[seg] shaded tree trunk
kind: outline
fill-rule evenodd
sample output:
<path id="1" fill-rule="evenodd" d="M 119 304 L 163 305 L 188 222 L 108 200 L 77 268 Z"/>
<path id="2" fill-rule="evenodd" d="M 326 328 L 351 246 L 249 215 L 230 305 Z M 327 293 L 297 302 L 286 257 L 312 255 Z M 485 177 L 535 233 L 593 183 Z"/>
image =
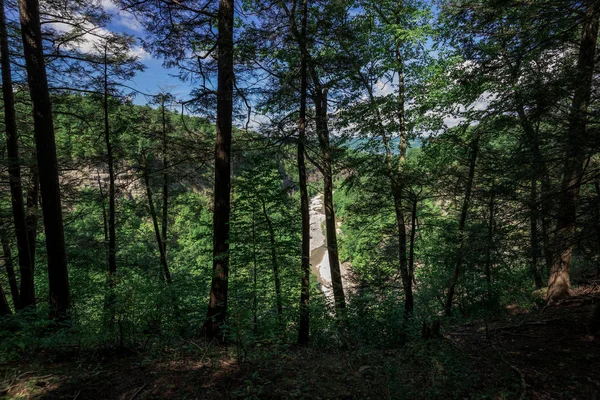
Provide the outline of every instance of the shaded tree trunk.
<path id="1" fill-rule="evenodd" d="M 409 276 L 412 283 L 416 282 L 415 281 L 414 274 L 414 259 L 416 231 L 417 225 L 416 226 L 417 218 L 417 212 L 418 198 L 415 194 L 412 204 L 411 217 L 411 227 L 409 249 L 409 261 L 408 265 L 409 271 Z"/>
<path id="2" fill-rule="evenodd" d="M 0 286 L 0 317 L 7 315 L 10 315 L 12 312 L 6 298 L 5 293 L 1 285 Z"/>
<path id="3" fill-rule="evenodd" d="M 37 236 L 38 222 L 39 189 L 39 174 L 36 166 L 34 165 L 31 170 L 31 179 L 30 186 L 27 196 L 27 211 L 26 220 L 28 239 L 29 246 L 31 254 L 31 260 L 32 268 L 35 268 L 35 256 Z"/>
<path id="4" fill-rule="evenodd" d="M 168 268 L 167 249 L 168 219 L 169 184 L 169 163 L 167 151 L 168 151 L 167 144 L 168 137 L 167 132 L 167 126 L 165 104 L 165 99 L 163 95 L 161 107 L 162 121 L 162 139 L 163 173 L 162 202 L 162 213 L 161 236 L 162 248 L 163 246 L 165 276 L 168 276 L 167 281 L 171 284 L 171 276 Z"/>
<path id="5" fill-rule="evenodd" d="M 116 256 L 116 208 L 115 177 L 113 153 L 113 149 L 110 136 L 109 111 L 109 96 L 108 70 L 107 47 L 104 48 L 104 95 L 103 102 L 104 124 L 104 132 L 107 155 L 107 164 L 109 176 L 109 191 L 108 196 L 109 200 L 108 217 L 108 255 L 109 277 L 109 285 L 111 288 L 115 286 L 117 269 Z"/>
<path id="6" fill-rule="evenodd" d="M 42 210 L 44 221 L 48 262 L 49 290 L 51 310 L 51 318 L 63 319 L 68 316 L 70 304 L 69 282 L 66 257 L 58 169 L 51 104 L 49 94 L 43 50 L 38 0 L 19 0 L 20 18 L 24 55 L 31 98 L 33 106 L 34 132 L 42 201 Z"/>
<path id="7" fill-rule="evenodd" d="M 255 216 L 253 208 L 252 213 L 252 243 L 253 265 L 253 306 L 252 310 L 253 314 L 253 331 L 255 335 L 258 333 L 258 322 L 257 318 L 258 306 L 257 278 L 257 264 L 256 241 Z"/>
<path id="8" fill-rule="evenodd" d="M 301 41 L 300 45 L 301 59 L 300 78 L 301 82 L 297 153 L 297 164 L 299 176 L 299 184 L 301 205 L 300 209 L 301 215 L 301 232 L 302 236 L 301 251 L 301 286 L 300 309 L 300 316 L 298 336 L 298 344 L 305 345 L 309 343 L 309 334 L 310 316 L 309 312 L 310 292 L 310 220 L 305 159 L 306 119 L 306 110 L 308 79 L 307 78 L 307 56 L 306 41 L 308 6 L 308 0 L 304 0 L 302 7 L 301 34 Z"/>
<path id="9" fill-rule="evenodd" d="M 567 136 L 566 153 L 559 203 L 557 226 L 555 238 L 555 246 L 557 253 L 550 270 L 547 296 L 549 300 L 557 300 L 570 296 L 570 270 L 576 226 L 576 216 L 581 176 L 583 168 L 582 143 L 585 139 L 588 107 L 590 102 L 595 61 L 595 51 L 598 34 L 598 5 L 594 2 L 589 2 L 583 26 L 575 80 L 576 87 L 572 102 Z"/>
<path id="10" fill-rule="evenodd" d="M 6 236 L 3 233 L 0 237 L 3 253 L 4 262 L 10 289 L 13 302 L 15 310 L 19 310 L 22 308 L 20 298 L 14 267 L 13 263 L 11 250 L 10 245 Z"/>
<path id="11" fill-rule="evenodd" d="M 530 204 L 531 202 L 530 211 L 530 240 L 531 262 L 531 270 L 534 277 L 534 282 L 537 290 L 543 288 L 543 282 L 541 272 L 538 263 L 539 246 L 538 245 L 538 228 L 537 221 L 538 223 L 537 200 L 537 180 L 535 176 L 531 179 Z"/>
<path id="12" fill-rule="evenodd" d="M 494 232 L 495 210 L 495 188 L 494 183 L 492 183 L 489 203 L 488 206 L 488 226 L 487 245 L 486 260 L 485 273 L 487 285 L 487 294 L 488 300 L 490 299 L 491 283 L 492 255 L 494 244 L 494 237 L 493 239 Z"/>
<path id="13" fill-rule="evenodd" d="M 324 187 L 324 201 L 327 248 L 330 265 L 334 298 L 336 309 L 344 309 L 346 305 L 344 291 L 342 282 L 338 251 L 335 215 L 333 203 L 333 185 L 332 158 L 327 118 L 327 89 L 321 88 L 317 80 L 314 81 L 318 93 L 314 100 L 315 104 L 316 127 L 321 153 L 321 171 L 323 175 Z"/>
<path id="14" fill-rule="evenodd" d="M 479 133 L 473 141 L 471 151 L 469 170 L 465 191 L 465 194 L 459 220 L 457 239 L 457 246 L 455 264 L 449 285 L 445 306 L 445 314 L 449 316 L 451 313 L 453 299 L 462 264 L 465 228 L 468 213 L 469 209 L 476 163 L 479 147 L 479 142 L 480 136 Z"/>
<path id="15" fill-rule="evenodd" d="M 281 293 L 281 283 L 279 273 L 279 267 L 277 259 L 277 252 L 274 228 L 271 219 L 268 214 L 266 208 L 265 200 L 261 200 L 262 204 L 263 214 L 267 223 L 268 230 L 271 248 L 271 260 L 273 271 L 275 284 L 276 294 L 276 304 L 278 313 L 278 317 L 280 325 L 283 326 L 283 315 Z"/>
<path id="16" fill-rule="evenodd" d="M 12 211 L 17 243 L 19 266 L 21 278 L 20 302 L 15 304 L 15 310 L 35 305 L 36 301 L 35 296 L 33 263 L 31 259 L 32 255 L 27 232 L 25 209 L 22 187 L 17 127 L 9 51 L 8 35 L 5 15 L 4 0 L 0 0 L 0 61 L 2 72 L 2 90 L 4 105 L 4 117 L 6 133 L 8 172 L 11 197 Z"/>
<path id="17" fill-rule="evenodd" d="M 224 340 L 221 329 L 226 320 L 229 265 L 229 239 L 231 168 L 230 162 L 232 131 L 234 70 L 233 47 L 234 0 L 220 0 L 218 15 L 218 75 L 216 131 L 213 231 L 213 272 L 207 318 L 203 328 L 207 337 Z"/>

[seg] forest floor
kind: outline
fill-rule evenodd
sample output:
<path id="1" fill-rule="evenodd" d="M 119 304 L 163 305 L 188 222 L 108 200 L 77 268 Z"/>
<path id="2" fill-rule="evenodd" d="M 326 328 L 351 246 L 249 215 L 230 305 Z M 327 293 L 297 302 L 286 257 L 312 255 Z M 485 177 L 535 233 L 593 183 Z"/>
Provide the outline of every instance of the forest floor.
<path id="1" fill-rule="evenodd" d="M 51 354 L 41 353 L 31 359 L 0 365 L 0 398 L 47 399 L 124 399 L 380 399 L 600 399 L 600 334 L 592 322 L 592 316 L 600 301 L 600 285 L 578 289 L 576 295 L 565 301 L 536 311 L 512 310 L 511 317 L 485 322 L 479 322 L 447 328 L 441 339 L 415 340 L 396 350 L 327 350 L 275 344 L 252 350 L 242 362 L 222 350 L 217 351 L 198 342 L 191 345 L 198 351 L 166 350 L 159 356 L 107 352 Z"/>

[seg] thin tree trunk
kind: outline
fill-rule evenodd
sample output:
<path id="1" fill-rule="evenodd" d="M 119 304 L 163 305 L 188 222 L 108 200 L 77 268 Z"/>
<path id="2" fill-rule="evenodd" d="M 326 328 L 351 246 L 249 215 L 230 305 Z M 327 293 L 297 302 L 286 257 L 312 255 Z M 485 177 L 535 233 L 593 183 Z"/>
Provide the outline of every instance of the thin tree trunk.
<path id="1" fill-rule="evenodd" d="M 38 222 L 39 189 L 39 175 L 36 164 L 31 169 L 31 179 L 30 186 L 27 196 L 27 211 L 26 220 L 28 239 L 31 257 L 32 268 L 35 268 L 35 257 L 37 236 Z"/>
<path id="2" fill-rule="evenodd" d="M 412 290 L 412 281 L 407 263 L 406 226 L 404 218 L 403 199 L 403 182 L 396 180 L 393 184 L 394 201 L 396 218 L 398 227 L 400 268 L 401 275 L 405 297 L 405 318 L 412 313 L 414 306 L 414 302 Z M 405 91 L 404 68 L 403 60 L 399 46 L 397 44 L 396 53 L 396 57 L 398 72 L 399 87 L 398 98 L 399 103 L 397 108 L 400 138 L 399 148 L 400 154 L 398 166 L 399 179 L 403 179 L 401 177 L 406 159 L 406 155 L 408 143 L 406 122 L 405 115 Z"/>
<path id="3" fill-rule="evenodd" d="M 57 161 L 53 122 L 43 50 L 38 0 L 19 0 L 20 17 L 24 56 L 26 65 L 30 93 L 33 106 L 34 132 L 39 173 L 48 262 L 49 290 L 51 310 L 51 318 L 63 319 L 68 316 L 70 304 L 69 284 L 65 245 Z"/>
<path id="4" fill-rule="evenodd" d="M 203 328 L 208 338 L 224 340 L 221 329 L 226 320 L 229 265 L 229 239 L 231 168 L 230 162 L 232 131 L 234 70 L 233 49 L 234 0 L 220 0 L 218 15 L 218 76 L 215 157 L 214 203 L 213 226 L 214 233 L 213 242 L 213 272 L 207 318 Z"/>
<path id="5" fill-rule="evenodd" d="M 472 145 L 469 169 L 468 177 L 465 190 L 465 195 L 459 220 L 457 240 L 458 241 L 457 246 L 455 264 L 449 285 L 445 306 L 445 311 L 446 315 L 451 315 L 452 303 L 462 264 L 465 226 L 470 204 L 471 195 L 474 178 L 477 156 L 479 148 L 479 140 L 480 136 L 478 133 L 476 137 L 473 141 Z"/>
<path id="6" fill-rule="evenodd" d="M 257 318 L 258 304 L 257 281 L 257 264 L 256 241 L 255 216 L 253 208 L 252 213 L 252 243 L 253 265 L 253 306 L 252 310 L 253 314 L 253 331 L 256 336 L 258 333 L 258 322 Z"/>
<path id="7" fill-rule="evenodd" d="M 486 260 L 485 273 L 487 285 L 487 292 L 488 300 L 490 299 L 491 283 L 492 255 L 494 244 L 494 240 L 493 236 L 494 232 L 495 208 L 495 186 L 492 182 L 489 204 L 488 205 L 488 230 Z"/>
<path id="8" fill-rule="evenodd" d="M 167 253 L 168 216 L 169 183 L 169 163 L 167 151 L 168 151 L 167 142 L 168 138 L 167 133 L 167 128 L 165 104 L 165 99 L 163 95 L 161 107 L 162 115 L 162 144 L 163 166 L 163 177 L 162 200 L 162 215 L 161 234 L 161 238 L 165 260 L 166 269 L 168 272 Z M 169 277 L 168 281 L 170 281 L 170 272 Z"/>
<path id="9" fill-rule="evenodd" d="M 595 208 L 595 224 L 597 252 L 596 257 L 596 277 L 600 276 L 600 211 L 599 206 L 600 208 L 600 180 L 599 182 L 600 177 L 597 175 L 594 184 L 595 189 L 596 193 L 596 200 L 598 204 Z"/>
<path id="10" fill-rule="evenodd" d="M 145 183 L 149 209 L 153 224 L 156 239 L 159 250 L 160 260 L 163 270 L 164 277 L 167 283 L 171 284 L 172 280 L 164 249 L 165 249 L 158 223 L 158 219 L 153 199 L 148 169 L 148 165 L 145 151 L 142 151 L 141 155 L 142 159 L 144 180 Z"/>
<path id="11" fill-rule="evenodd" d="M 302 272 L 301 281 L 300 314 L 298 337 L 298 344 L 305 345 L 309 343 L 309 334 L 310 316 L 309 312 L 310 292 L 310 220 L 305 159 L 306 119 L 307 85 L 308 87 L 307 72 L 307 55 L 306 42 L 307 28 L 308 0 L 303 0 L 302 7 L 301 34 L 302 41 L 300 45 L 301 59 L 300 77 L 301 81 L 299 118 L 297 152 L 297 163 L 299 175 L 299 183 L 301 206 L 301 232 L 302 237 L 301 250 L 301 268 Z"/>
<path id="12" fill-rule="evenodd" d="M 401 172 L 404 161 L 405 163 L 407 144 L 406 129 L 403 111 L 398 113 L 401 127 L 399 150 L 400 150 L 400 158 L 398 168 L 398 175 L 394 169 L 392 153 L 379 108 L 377 107 L 371 83 L 363 76 L 360 77 L 368 93 L 370 101 L 374 105 L 377 118 L 378 126 L 385 150 L 385 159 L 390 186 L 390 190 L 394 201 L 394 208 L 396 220 L 396 226 L 398 234 L 398 248 L 399 266 L 405 297 L 405 311 L 404 316 L 407 317 L 412 313 L 414 307 L 414 303 L 412 291 L 412 260 L 407 261 L 407 240 L 406 227 L 404 215 L 402 194 L 403 188 L 398 180 L 398 176 Z M 402 100 L 399 108 L 403 108 L 405 104 Z M 400 89 L 400 95 L 404 95 L 404 89 Z M 411 252 L 412 250 L 412 243 L 413 237 L 411 237 Z"/>
<path id="13" fill-rule="evenodd" d="M 570 270 L 576 227 L 576 216 L 582 170 L 584 158 L 581 153 L 581 144 L 585 139 L 588 107 L 590 102 L 595 61 L 595 51 L 598 34 L 598 5 L 593 1 L 588 4 L 586 16 L 583 26 L 576 73 L 575 78 L 576 87 L 572 102 L 567 138 L 566 151 L 566 157 L 560 194 L 557 226 L 555 238 L 555 247 L 558 253 L 553 262 L 548 283 L 548 300 L 557 300 L 570 296 Z"/>
<path id="14" fill-rule="evenodd" d="M 321 170 L 323 174 L 324 188 L 324 204 L 326 220 L 325 223 L 328 254 L 330 265 L 334 298 L 336 309 L 344 309 L 346 305 L 339 260 L 337 241 L 336 225 L 333 201 L 333 185 L 332 158 L 327 118 L 327 89 L 323 89 L 319 87 L 317 90 L 318 94 L 315 101 L 316 129 L 321 150 L 322 158 Z M 319 86 L 318 81 L 314 85 Z"/>
<path id="15" fill-rule="evenodd" d="M 411 220 L 411 225 L 409 255 L 409 276 L 412 283 L 416 282 L 415 281 L 414 272 L 414 253 L 415 247 L 416 230 L 416 225 L 417 217 L 416 219 L 417 212 L 418 198 L 416 194 L 412 203 Z"/>
<path id="16" fill-rule="evenodd" d="M 21 278 L 20 303 L 15 305 L 16 309 L 35 306 L 36 301 L 35 296 L 33 264 L 31 260 L 31 252 L 28 238 L 21 176 L 19 146 L 13 90 L 9 52 L 8 35 L 5 15 L 4 0 L 0 0 L 0 61 L 2 72 L 2 90 L 4 105 L 4 117 L 6 133 L 8 170 L 14 226 L 17 242 L 19 266 Z"/>
<path id="17" fill-rule="evenodd" d="M 22 308 L 20 298 L 14 267 L 13 263 L 11 250 L 10 245 L 6 236 L 3 233 L 0 237 L 3 253 L 4 262 L 10 289 L 13 302 L 15 310 L 19 310 Z"/>
<path id="18" fill-rule="evenodd" d="M 267 226 L 270 240 L 271 254 L 271 259 L 274 277 L 276 293 L 276 304 L 278 313 L 278 317 L 280 325 L 283 325 L 283 312 L 282 308 L 281 287 L 281 283 L 279 273 L 279 267 L 277 259 L 277 253 L 274 228 L 271 219 L 267 213 L 265 201 L 261 200 L 262 204 L 263 214 L 267 223 Z"/>
<path id="19" fill-rule="evenodd" d="M 531 262 L 531 270 L 534 277 L 534 282 L 537 290 L 543 288 L 543 282 L 542 277 L 538 263 L 538 255 L 539 251 L 538 240 L 538 229 L 537 224 L 538 220 L 537 203 L 537 180 L 535 176 L 531 179 L 530 205 L 530 240 Z"/>
<path id="20" fill-rule="evenodd" d="M 103 101 L 104 123 L 104 132 L 107 154 L 107 162 L 109 177 L 109 191 L 108 195 L 109 199 L 108 220 L 108 249 L 109 285 L 111 288 L 115 286 L 116 282 L 117 265 L 116 260 L 116 210 L 115 176 L 112 144 L 110 138 L 110 131 L 108 103 L 109 99 L 108 90 L 109 90 L 108 77 L 108 70 L 107 47 L 104 48 L 104 96 Z"/>
<path id="21" fill-rule="evenodd" d="M 103 192 L 101 179 L 100 174 L 101 173 L 97 172 L 97 180 L 99 188 L 101 200 L 102 209 L 103 223 L 104 241 L 105 247 L 108 243 L 108 224 L 106 208 L 104 200 L 105 196 L 104 192 Z"/>
<path id="22" fill-rule="evenodd" d="M 6 298 L 5 293 L 1 285 L 0 286 L 0 317 L 7 315 L 10 315 L 12 312 Z"/>

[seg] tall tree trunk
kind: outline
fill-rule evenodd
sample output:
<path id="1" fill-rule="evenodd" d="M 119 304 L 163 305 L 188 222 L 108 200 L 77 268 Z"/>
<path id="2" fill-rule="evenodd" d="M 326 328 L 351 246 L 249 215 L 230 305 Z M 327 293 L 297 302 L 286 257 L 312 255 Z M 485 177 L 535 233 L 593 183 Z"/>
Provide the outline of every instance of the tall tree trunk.
<path id="1" fill-rule="evenodd" d="M 596 251 L 596 276 L 600 278 L 600 176 L 597 175 L 594 182 L 594 185 L 596 193 L 596 201 L 598 205 L 595 208 L 595 219 L 596 241 L 597 248 Z"/>
<path id="2" fill-rule="evenodd" d="M 107 46 L 104 49 L 104 95 L 103 102 L 104 124 L 104 132 L 107 155 L 107 162 L 109 177 L 109 191 L 108 195 L 109 199 L 108 220 L 108 255 L 109 277 L 109 285 L 111 288 L 115 286 L 116 282 L 117 265 L 116 260 L 116 226 L 115 181 L 115 177 L 113 153 L 113 149 L 110 136 L 109 111 L 109 94 L 108 71 Z"/>
<path id="3" fill-rule="evenodd" d="M 27 211 L 26 220 L 28 240 L 30 250 L 32 269 L 35 265 L 35 257 L 37 236 L 38 222 L 39 189 L 39 174 L 36 164 L 31 169 L 31 181 L 27 196 Z"/>
<path id="4" fill-rule="evenodd" d="M 166 255 L 164 250 L 165 248 L 162 238 L 160 229 L 159 229 L 157 213 L 155 208 L 150 184 L 150 180 L 146 155 L 145 151 L 142 151 L 141 155 L 142 159 L 144 181 L 146 188 L 146 192 L 148 200 L 148 204 L 152 221 L 158 248 L 159 248 L 160 262 L 163 268 L 164 279 L 171 285 L 172 280 L 168 266 Z"/>
<path id="5" fill-rule="evenodd" d="M 398 234 L 398 248 L 399 266 L 405 297 L 405 311 L 404 316 L 407 317 L 412 313 L 414 307 L 414 303 L 412 291 L 412 269 L 413 261 L 412 259 L 407 262 L 407 238 L 402 195 L 403 189 L 398 179 L 406 158 L 407 141 L 406 128 L 404 118 L 404 112 L 398 112 L 398 116 L 400 124 L 400 141 L 399 146 L 400 154 L 400 158 L 397 171 L 393 168 L 393 159 L 392 152 L 379 107 L 377 105 L 373 91 L 372 84 L 364 75 L 361 75 L 361 79 L 369 96 L 369 100 L 374 105 L 378 124 L 377 125 L 385 150 L 385 161 L 390 185 L 390 189 L 394 202 L 394 208 L 396 220 L 396 227 Z M 404 89 L 400 88 L 400 95 L 404 96 Z M 399 107 L 403 110 L 404 104 L 403 99 Z M 411 251 L 414 238 L 411 235 Z M 413 214 L 413 222 L 415 222 L 415 214 Z M 411 253 L 409 257 L 415 254 Z"/>
<path id="6" fill-rule="evenodd" d="M 333 201 L 333 185 L 332 158 L 327 118 L 327 89 L 322 89 L 317 81 L 314 86 L 318 86 L 315 102 L 316 129 L 320 146 L 322 158 L 321 170 L 323 174 L 324 188 L 324 199 L 326 235 L 328 254 L 330 265 L 334 298 L 336 309 L 344 309 L 346 305 L 339 260 L 337 241 L 336 225 Z"/>
<path id="7" fill-rule="evenodd" d="M 68 316 L 70 304 L 69 284 L 65 245 L 57 161 L 51 104 L 49 94 L 43 50 L 38 0 L 19 0 L 21 31 L 23 40 L 25 61 L 31 98 L 33 106 L 34 132 L 42 201 L 42 208 L 46 238 L 46 243 L 48 262 L 49 290 L 51 310 L 51 318 L 63 319 Z"/>
<path id="8" fill-rule="evenodd" d="M 253 266 L 253 306 L 252 310 L 253 316 L 253 331 L 256 336 L 258 333 L 258 322 L 257 318 L 258 306 L 257 278 L 257 263 L 256 240 L 255 217 L 254 210 L 253 208 L 252 212 L 252 244 Z"/>
<path id="9" fill-rule="evenodd" d="M 168 151 L 168 147 L 167 140 L 168 140 L 165 104 L 165 99 L 163 95 L 161 107 L 162 121 L 162 139 L 163 173 L 162 204 L 162 213 L 161 236 L 164 257 L 165 259 L 165 271 L 168 271 L 167 246 L 168 222 L 168 211 L 169 189 L 169 163 L 167 151 Z M 170 273 L 169 272 L 167 281 L 171 283 Z"/>
<path id="10" fill-rule="evenodd" d="M 278 313 L 278 317 L 280 325 L 283 325 L 283 312 L 282 308 L 281 287 L 281 283 L 279 273 L 279 267 L 277 259 L 277 252 L 274 228 L 271 219 L 267 213 L 265 201 L 261 200 L 262 204 L 263 214 L 267 223 L 268 233 L 269 233 L 271 252 L 271 259 L 274 277 L 276 293 L 276 304 Z"/>
<path id="11" fill-rule="evenodd" d="M 543 282 L 542 277 L 538 263 L 539 246 L 538 243 L 538 228 L 537 224 L 538 220 L 537 203 L 538 198 L 537 193 L 537 180 L 535 176 L 531 180 L 530 203 L 530 240 L 531 262 L 531 270 L 534 277 L 534 282 L 537 290 L 543 288 Z"/>
<path id="12" fill-rule="evenodd" d="M 302 272 L 301 279 L 300 316 L 298 336 L 298 344 L 305 345 L 309 343 L 309 331 L 310 317 L 309 313 L 310 291 L 310 220 L 305 159 L 306 119 L 307 85 L 308 87 L 307 72 L 307 55 L 306 42 L 307 28 L 308 0 L 304 0 L 302 4 L 301 37 L 300 49 L 301 57 L 300 79 L 301 79 L 298 135 L 297 152 L 297 162 L 299 177 L 299 184 L 301 205 L 300 209 L 301 213 L 301 230 L 302 234 L 301 253 L 301 268 Z"/>
<path id="13" fill-rule="evenodd" d="M 445 306 L 445 314 L 449 316 L 451 313 L 453 299 L 462 264 L 464 240 L 465 226 L 469 208 L 475 171 L 477 156 L 479 148 L 480 133 L 473 140 L 471 151 L 469 170 L 468 176 L 462 208 L 459 220 L 457 239 L 457 246 L 455 264 L 449 285 Z"/>
<path id="14" fill-rule="evenodd" d="M 204 330 L 207 337 L 224 340 L 221 328 L 226 319 L 229 265 L 229 237 L 231 174 L 230 156 L 231 152 L 233 101 L 234 65 L 233 52 L 234 0 L 220 0 L 218 15 L 218 61 L 217 65 L 218 75 L 216 132 L 213 231 L 213 272 L 208 310 Z"/>
<path id="15" fill-rule="evenodd" d="M 21 286 L 20 303 L 15 305 L 16 309 L 23 307 L 35 306 L 36 301 L 35 297 L 33 264 L 31 258 L 31 252 L 27 232 L 26 220 L 21 178 L 20 161 L 17 127 L 9 53 L 8 35 L 5 15 L 4 0 L 0 0 L 0 61 L 2 72 L 2 90 L 4 105 L 4 117 L 6 133 L 9 183 L 11 195 L 13 218 L 17 242 L 19 264 L 21 279 Z"/>
<path id="16" fill-rule="evenodd" d="M 7 315 L 10 315 L 12 312 L 6 298 L 5 293 L 1 285 L 0 286 L 0 317 Z"/>
<path id="17" fill-rule="evenodd" d="M 399 148 L 400 154 L 398 166 L 398 179 L 392 182 L 392 187 L 397 225 L 398 229 L 399 247 L 400 270 L 403 287 L 405 294 L 405 318 L 412 313 L 414 306 L 414 302 L 412 290 L 412 281 L 407 263 L 407 243 L 406 226 L 404 216 L 403 195 L 404 187 L 403 189 L 402 175 L 405 162 L 408 143 L 406 122 L 405 115 L 405 91 L 404 68 L 403 60 L 399 46 L 397 44 L 396 51 L 396 58 L 397 64 L 399 85 L 398 98 L 398 106 L 397 110 L 398 118 L 400 139 Z"/>
<path id="18" fill-rule="evenodd" d="M 409 260 L 408 264 L 409 272 L 409 276 L 412 283 L 416 282 L 415 281 L 414 274 L 414 256 L 416 232 L 417 212 L 418 198 L 415 194 L 412 204 L 411 217 L 411 229 L 410 233 L 409 254 Z"/>
<path id="19" fill-rule="evenodd" d="M 566 157 L 560 194 L 557 226 L 555 238 L 555 247 L 558 253 L 553 262 L 548 283 L 548 300 L 557 300 L 570 296 L 570 270 L 576 227 L 576 216 L 581 176 L 583 168 L 582 144 L 585 140 L 588 107 L 590 102 L 595 61 L 595 51 L 598 34 L 598 6 L 595 1 L 590 1 L 583 24 L 575 82 L 576 86 L 570 113 L 566 147 Z"/>
<path id="20" fill-rule="evenodd" d="M 490 299 L 491 283 L 492 256 L 494 244 L 494 232 L 495 210 L 495 186 L 493 182 L 492 183 L 489 203 L 488 206 L 488 227 L 487 244 L 486 261 L 485 272 L 487 287 L 487 294 L 488 300 Z"/>
<path id="21" fill-rule="evenodd" d="M 10 245 L 6 236 L 3 232 L 0 237 L 3 253 L 4 262 L 8 280 L 12 298 L 15 310 L 19 310 L 22 308 L 20 298 L 14 267 L 13 263 L 11 250 Z"/>

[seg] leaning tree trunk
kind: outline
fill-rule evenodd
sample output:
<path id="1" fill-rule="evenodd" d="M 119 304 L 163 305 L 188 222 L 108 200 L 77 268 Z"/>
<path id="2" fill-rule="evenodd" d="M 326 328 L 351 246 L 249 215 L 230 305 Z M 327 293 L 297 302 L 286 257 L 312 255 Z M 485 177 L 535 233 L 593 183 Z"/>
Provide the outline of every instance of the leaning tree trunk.
<path id="1" fill-rule="evenodd" d="M 583 165 L 582 147 L 581 143 L 585 141 L 587 115 L 592 89 L 592 84 L 595 62 L 595 50 L 597 42 L 599 15 L 597 2 L 590 2 L 586 14 L 586 18 L 583 24 L 575 81 L 576 86 L 572 102 L 567 136 L 566 153 L 559 203 L 557 226 L 555 238 L 555 246 L 557 253 L 550 270 L 547 296 L 548 300 L 557 300 L 570 296 L 570 270 L 576 226 L 576 216 Z"/>
<path id="2" fill-rule="evenodd" d="M 462 264 L 464 241 L 465 226 L 469 208 L 476 163 L 479 146 L 479 140 L 480 136 L 479 133 L 473 141 L 472 145 L 469 169 L 468 177 L 465 190 L 465 194 L 459 221 L 457 240 L 458 241 L 455 259 L 455 264 L 449 285 L 445 306 L 445 314 L 449 316 L 451 313 L 453 299 Z"/>
<path id="3" fill-rule="evenodd" d="M 308 83 L 307 76 L 307 57 L 306 40 L 307 24 L 308 0 L 304 0 L 303 3 L 301 27 L 301 57 L 300 80 L 301 78 L 299 121 L 297 151 L 297 163 L 299 175 L 299 183 L 301 206 L 301 230 L 302 234 L 301 253 L 301 268 L 302 274 L 301 283 L 300 316 L 298 336 L 298 344 L 305 345 L 309 343 L 309 325 L 310 317 L 309 313 L 310 291 L 310 220 L 305 159 L 306 119 L 306 112 L 307 90 Z"/>
<path id="4" fill-rule="evenodd" d="M 342 282 L 338 251 L 335 215 L 333 203 L 333 185 L 332 158 L 327 118 L 327 89 L 318 88 L 319 93 L 315 98 L 316 129 L 320 146 L 322 158 L 321 170 L 323 174 L 324 188 L 324 199 L 326 235 L 328 255 L 329 259 L 335 305 L 336 309 L 344 309 L 346 305 L 344 291 Z"/>
<path id="5" fill-rule="evenodd" d="M 150 182 L 147 159 L 146 156 L 145 151 L 142 151 L 142 164 L 144 180 L 150 213 L 157 243 L 159 250 L 160 262 L 162 266 L 164 277 L 167 283 L 171 284 L 172 280 L 166 256 L 165 249 L 160 229 L 159 229 L 157 213 L 154 204 Z"/>
<path id="6" fill-rule="evenodd" d="M 233 47 L 234 0 L 220 0 L 218 15 L 218 61 L 217 65 L 218 73 L 215 162 L 213 233 L 213 272 L 207 318 L 203 328 L 207 337 L 216 339 L 223 340 L 222 327 L 226 320 L 229 265 L 229 237 L 231 174 L 231 167 L 230 163 L 232 132 L 234 70 Z"/>
<path id="7" fill-rule="evenodd" d="M 63 319 L 68 316 L 70 301 L 69 285 L 62 215 L 58 169 L 51 104 L 49 94 L 43 50 L 38 0 L 19 0 L 21 30 L 23 42 L 23 49 L 33 110 L 34 132 L 42 201 L 42 210 L 44 222 L 48 263 L 49 289 L 51 312 L 51 318 Z"/>
<path id="8" fill-rule="evenodd" d="M 14 223 L 17 242 L 19 266 L 21 278 L 20 302 L 15 304 L 16 309 L 34 306 L 36 302 L 35 298 L 33 264 L 31 258 L 31 252 L 27 232 L 26 218 L 21 178 L 19 146 L 18 142 L 17 127 L 9 51 L 9 47 L 4 5 L 4 0 L 0 0 L 0 61 L 2 72 L 2 90 L 4 105 L 4 117 L 7 141 L 7 154 L 9 182 Z"/>
<path id="9" fill-rule="evenodd" d="M 6 236 L 3 232 L 0 237 L 3 253 L 4 262 L 10 289 L 13 302 L 15 310 L 19 310 L 21 307 L 20 296 L 19 292 L 13 263 L 11 250 L 10 245 Z"/>

